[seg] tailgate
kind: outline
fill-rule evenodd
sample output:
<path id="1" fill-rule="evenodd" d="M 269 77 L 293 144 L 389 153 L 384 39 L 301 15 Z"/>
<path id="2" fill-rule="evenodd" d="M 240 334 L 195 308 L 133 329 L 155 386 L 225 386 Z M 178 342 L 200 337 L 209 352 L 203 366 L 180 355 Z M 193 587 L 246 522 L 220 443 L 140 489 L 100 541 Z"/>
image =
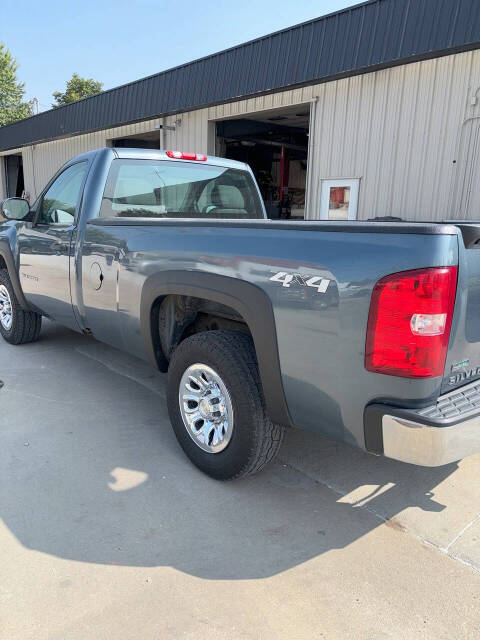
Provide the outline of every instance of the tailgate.
<path id="1" fill-rule="evenodd" d="M 464 248 L 459 237 L 459 266 L 455 312 L 449 350 L 447 356 L 444 377 L 442 387 L 442 393 L 446 393 L 480 378 L 480 223 L 456 223 L 462 232 Z"/>

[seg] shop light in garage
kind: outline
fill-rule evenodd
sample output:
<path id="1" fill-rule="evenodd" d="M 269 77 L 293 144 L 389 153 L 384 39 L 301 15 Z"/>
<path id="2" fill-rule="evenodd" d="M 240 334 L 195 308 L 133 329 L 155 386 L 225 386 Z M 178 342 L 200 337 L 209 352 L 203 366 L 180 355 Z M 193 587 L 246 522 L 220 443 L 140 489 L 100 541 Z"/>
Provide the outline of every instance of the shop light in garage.
<path id="1" fill-rule="evenodd" d="M 207 156 L 203 154 L 192 153 L 190 152 L 186 152 L 167 150 L 166 154 L 169 158 L 186 160 L 195 161 L 200 161 L 202 162 L 207 160 Z"/>

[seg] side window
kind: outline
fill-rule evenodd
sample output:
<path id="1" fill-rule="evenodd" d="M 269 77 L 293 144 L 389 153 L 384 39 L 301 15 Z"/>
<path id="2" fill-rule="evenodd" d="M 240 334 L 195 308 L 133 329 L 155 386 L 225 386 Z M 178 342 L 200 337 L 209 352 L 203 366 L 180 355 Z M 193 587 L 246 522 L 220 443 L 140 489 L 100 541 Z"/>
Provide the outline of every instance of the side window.
<path id="1" fill-rule="evenodd" d="M 37 220 L 37 224 L 45 224 L 49 225 L 56 224 L 66 225 L 73 224 L 77 208 L 80 198 L 82 185 L 88 168 L 88 162 L 85 161 L 74 164 L 61 173 L 58 177 L 52 184 L 44 195 Z"/>

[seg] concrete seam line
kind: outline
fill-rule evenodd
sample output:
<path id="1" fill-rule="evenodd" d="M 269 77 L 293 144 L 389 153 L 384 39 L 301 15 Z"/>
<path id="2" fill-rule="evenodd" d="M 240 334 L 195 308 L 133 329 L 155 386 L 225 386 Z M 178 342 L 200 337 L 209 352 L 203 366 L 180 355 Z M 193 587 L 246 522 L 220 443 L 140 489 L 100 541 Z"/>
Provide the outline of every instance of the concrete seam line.
<path id="1" fill-rule="evenodd" d="M 447 552 L 453 544 L 459 540 L 461 536 L 477 522 L 480 518 L 480 513 L 473 518 L 473 520 L 466 525 L 452 540 L 447 546 L 446 549 Z"/>
<path id="2" fill-rule="evenodd" d="M 471 568 L 476 572 L 480 574 L 480 567 L 459 556 L 448 551 L 452 544 L 458 540 L 476 521 L 480 519 L 480 514 L 477 514 L 473 520 L 463 528 L 461 532 L 445 548 L 439 545 L 410 530 L 402 525 L 399 530 L 405 532 L 425 545 L 447 556 L 451 559 Z M 282 465 L 304 476 L 315 483 L 327 487 L 336 494 L 342 497 L 348 494 L 338 488 L 324 481 L 319 480 L 292 465 L 292 464 L 279 460 Z M 373 515 L 385 524 L 396 522 L 394 518 L 388 518 L 366 505 L 352 505 L 352 508 L 359 508 L 367 511 Z"/>

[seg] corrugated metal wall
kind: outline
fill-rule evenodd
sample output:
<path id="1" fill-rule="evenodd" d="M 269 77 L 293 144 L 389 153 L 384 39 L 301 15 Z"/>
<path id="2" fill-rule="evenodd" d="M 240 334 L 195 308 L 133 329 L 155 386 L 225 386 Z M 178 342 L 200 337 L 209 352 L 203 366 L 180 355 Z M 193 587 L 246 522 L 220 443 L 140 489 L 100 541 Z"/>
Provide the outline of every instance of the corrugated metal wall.
<path id="1" fill-rule="evenodd" d="M 456 183 L 462 180 L 461 146 L 460 142 L 463 123 L 469 118 L 480 116 L 479 99 L 474 107 L 471 103 L 480 86 L 480 52 L 476 51 L 426 61 L 322 85 L 317 88 L 318 101 L 316 115 L 312 181 L 314 189 L 311 214 L 315 217 L 320 195 L 320 178 L 360 178 L 359 218 L 390 215 L 416 219 L 443 219 L 451 217 L 480 217 L 480 212 L 462 212 L 460 199 L 454 198 Z"/>
<path id="2" fill-rule="evenodd" d="M 402 63 L 478 47 L 480 42 L 480 17 L 479 0 L 370 0 L 360 4 L 257 39 L 218 53 L 70 104 L 3 127 L 0 132 L 0 150 L 89 130 L 102 129 L 162 114 L 181 112 L 262 93 L 280 90 Z"/>
<path id="3" fill-rule="evenodd" d="M 212 121 L 279 107 L 300 104 L 317 97 L 313 138 L 311 142 L 312 157 L 310 218 L 318 218 L 321 180 L 332 178 L 360 178 L 359 219 L 388 215 L 419 219 L 437 220 L 452 217 L 480 217 L 480 212 L 462 210 L 461 189 L 471 165 L 464 157 L 468 153 L 468 122 L 480 117 L 480 50 L 475 50 L 330 82 L 207 108 L 165 118 L 166 125 L 173 125 L 177 118 L 181 118 L 181 125 L 165 134 L 165 147 L 201 152 L 213 152 L 214 132 Z M 154 130 L 161 120 L 157 119 L 23 148 L 26 188 L 33 198 L 57 169 L 68 159 L 85 151 L 105 145 L 107 140 Z"/>
<path id="4" fill-rule="evenodd" d="M 108 140 L 153 130 L 158 120 L 123 126 L 115 129 L 96 132 L 39 144 L 22 149 L 24 157 L 24 170 L 26 190 L 30 192 L 31 196 L 38 194 L 56 171 L 67 161 L 73 157 L 93 149 L 105 146 Z"/>

